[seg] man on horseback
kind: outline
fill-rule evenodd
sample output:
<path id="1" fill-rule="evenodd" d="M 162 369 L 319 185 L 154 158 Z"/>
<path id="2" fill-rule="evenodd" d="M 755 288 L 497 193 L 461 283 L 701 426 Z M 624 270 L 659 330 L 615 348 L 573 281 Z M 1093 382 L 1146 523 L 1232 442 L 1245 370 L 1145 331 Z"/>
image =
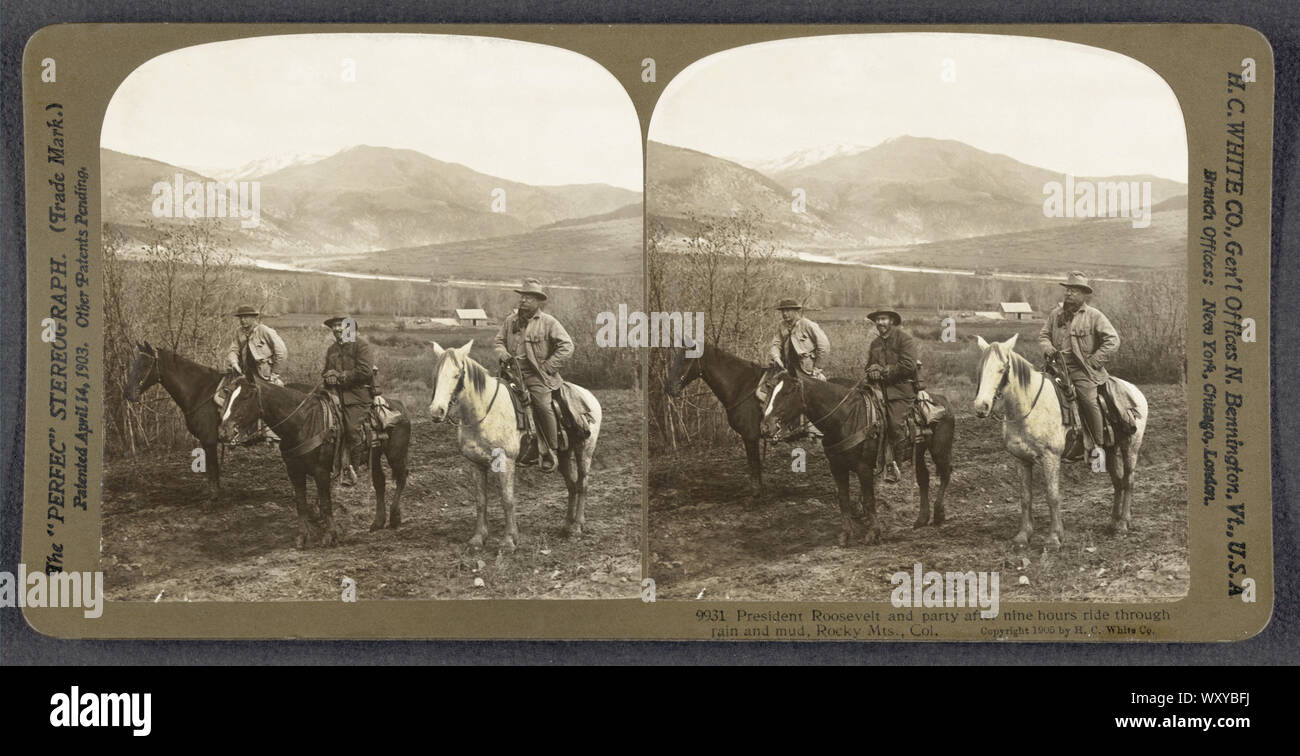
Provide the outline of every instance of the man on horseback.
<path id="1" fill-rule="evenodd" d="M 242 374 L 251 381 L 259 378 L 277 385 L 283 385 L 278 369 L 287 361 L 287 350 L 284 342 L 275 330 L 260 322 L 260 310 L 250 305 L 241 305 L 232 315 L 239 319 L 239 328 L 228 350 L 227 365 L 229 371 Z"/>
<path id="2" fill-rule="evenodd" d="M 882 388 L 886 405 L 886 423 L 889 441 L 886 451 L 889 458 L 885 478 L 886 482 L 897 482 L 901 477 L 897 459 L 911 459 L 907 423 L 916 397 L 913 382 L 916 377 L 917 349 L 914 339 L 901 328 L 901 315 L 888 309 L 869 313 L 868 320 L 875 323 L 879 335 L 870 344 L 866 377 Z"/>
<path id="3" fill-rule="evenodd" d="M 775 308 L 781 313 L 782 320 L 770 343 L 768 352 L 769 366 L 785 368 L 792 374 L 799 373 L 818 380 L 827 380 L 820 366 L 825 361 L 830 349 L 830 341 L 818 324 L 802 315 L 802 305 L 791 299 L 782 299 Z"/>
<path id="4" fill-rule="evenodd" d="M 1052 310 L 1039 333 L 1040 345 L 1048 365 L 1053 365 L 1059 353 L 1063 356 L 1066 370 L 1082 413 L 1090 447 L 1104 447 L 1102 411 L 1097 390 L 1110 379 L 1105 364 L 1118 349 L 1120 342 L 1117 332 L 1105 315 L 1087 303 L 1093 291 L 1087 278 L 1082 272 L 1072 271 L 1061 285 L 1065 288 L 1063 301 Z"/>
<path id="5" fill-rule="evenodd" d="M 564 382 L 559 371 L 564 362 L 575 350 L 570 336 L 558 320 L 540 308 L 549 298 L 536 278 L 527 278 L 520 289 L 513 290 L 520 296 L 518 306 L 502 324 L 495 338 L 495 354 L 501 364 L 502 376 L 513 376 L 517 368 L 528 393 L 537 430 L 539 463 L 543 471 L 552 472 L 558 465 L 557 449 L 559 445 L 556 416 L 552 408 L 552 392 L 559 390 Z"/>
<path id="6" fill-rule="evenodd" d="M 337 397 L 343 417 L 344 443 L 350 459 L 363 466 L 367 463 L 369 447 L 377 446 L 380 440 L 372 436 L 367 447 L 366 424 L 373 398 L 378 394 L 374 384 L 374 363 L 369 344 L 356 334 L 355 319 L 349 324 L 347 315 L 336 315 L 325 320 L 324 324 L 333 331 L 334 341 L 326 352 L 321 378 L 327 392 Z"/>
<path id="7" fill-rule="evenodd" d="M 241 374 L 251 381 L 261 379 L 279 386 L 284 385 L 278 371 L 287 361 L 287 349 L 283 340 L 274 329 L 260 322 L 260 310 L 250 305 L 240 305 L 232 315 L 239 320 L 239 327 L 229 348 L 227 356 L 227 372 Z M 228 395 L 224 380 L 215 397 L 219 405 L 224 405 Z M 268 428 L 264 434 L 267 441 L 271 443 L 279 442 L 279 437 Z"/>

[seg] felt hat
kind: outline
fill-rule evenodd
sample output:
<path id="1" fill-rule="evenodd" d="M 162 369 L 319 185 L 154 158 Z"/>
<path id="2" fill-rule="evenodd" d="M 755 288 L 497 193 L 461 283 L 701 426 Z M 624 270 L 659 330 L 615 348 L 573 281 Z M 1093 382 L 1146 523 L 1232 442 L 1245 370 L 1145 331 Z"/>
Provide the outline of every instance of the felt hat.
<path id="1" fill-rule="evenodd" d="M 901 315 L 896 312 L 889 310 L 879 310 L 868 314 L 867 319 L 873 322 L 881 315 L 886 315 L 891 317 L 895 326 L 901 325 L 902 321 Z"/>
<path id="2" fill-rule="evenodd" d="M 237 317 L 248 315 L 255 316 L 260 316 L 260 311 L 255 306 L 244 304 L 246 305 L 240 305 L 231 315 Z"/>
<path id="3" fill-rule="evenodd" d="M 785 310 L 789 309 L 796 310 L 801 310 L 804 308 L 795 299 L 781 299 L 774 309 L 779 310 Z"/>
<path id="4" fill-rule="evenodd" d="M 1067 281 L 1059 283 L 1060 285 L 1069 288 L 1078 288 L 1089 294 L 1093 293 L 1093 289 L 1091 288 L 1089 279 L 1081 272 L 1077 271 L 1068 272 Z"/>
<path id="5" fill-rule="evenodd" d="M 349 316 L 341 314 L 336 314 L 323 321 L 325 326 L 332 328 L 334 324 L 346 320 Z"/>
<path id="6" fill-rule="evenodd" d="M 542 288 L 538 279 L 533 278 L 524 279 L 522 287 L 513 290 L 520 295 L 529 294 L 540 297 L 543 300 L 547 300 L 548 296 Z"/>

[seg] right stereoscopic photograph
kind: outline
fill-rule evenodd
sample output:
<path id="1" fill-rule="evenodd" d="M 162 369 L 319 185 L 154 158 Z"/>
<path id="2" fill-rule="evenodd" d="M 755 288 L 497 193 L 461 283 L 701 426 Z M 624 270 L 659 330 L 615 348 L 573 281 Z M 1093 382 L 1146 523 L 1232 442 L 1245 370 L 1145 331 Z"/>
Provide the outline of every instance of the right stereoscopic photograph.
<path id="1" fill-rule="evenodd" d="M 1180 104 L 1162 77 L 1132 58 L 1098 48 L 1031 37 L 966 34 L 903 33 L 810 37 L 739 47 L 695 62 L 667 85 L 649 125 L 646 192 L 650 310 L 691 324 L 650 354 L 648 565 L 661 599 L 888 601 L 895 573 L 927 570 L 1001 574 L 1001 602 L 1168 602 L 1188 592 L 1186 355 L 1188 186 L 1187 139 Z"/>

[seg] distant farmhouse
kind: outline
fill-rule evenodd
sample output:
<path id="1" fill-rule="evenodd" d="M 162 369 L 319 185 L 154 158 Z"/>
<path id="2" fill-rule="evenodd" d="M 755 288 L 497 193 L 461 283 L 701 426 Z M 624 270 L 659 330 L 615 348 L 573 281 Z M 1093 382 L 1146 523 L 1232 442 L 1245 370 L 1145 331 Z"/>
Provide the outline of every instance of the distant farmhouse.
<path id="1" fill-rule="evenodd" d="M 459 325 L 466 326 L 477 326 L 490 324 L 488 316 L 483 309 L 479 308 L 473 309 L 455 309 L 455 315 Z"/>
<path id="2" fill-rule="evenodd" d="M 1023 319 L 1025 315 L 1033 316 L 1033 311 L 1030 305 L 1026 302 L 1002 302 L 1000 306 L 1004 318 L 1009 319 L 1012 314 L 1015 314 L 1017 320 Z"/>

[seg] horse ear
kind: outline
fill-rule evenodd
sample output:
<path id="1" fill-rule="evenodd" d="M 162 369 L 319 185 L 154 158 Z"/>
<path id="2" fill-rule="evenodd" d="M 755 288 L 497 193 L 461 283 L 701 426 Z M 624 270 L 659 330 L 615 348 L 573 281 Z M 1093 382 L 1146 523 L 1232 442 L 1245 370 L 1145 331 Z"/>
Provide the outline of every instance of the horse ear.
<path id="1" fill-rule="evenodd" d="M 977 343 L 981 351 L 987 351 L 990 345 L 981 335 L 977 335 Z"/>
<path id="2" fill-rule="evenodd" d="M 441 358 L 441 357 L 445 351 L 436 341 L 430 341 L 429 343 L 433 346 L 435 360 Z"/>
<path id="3" fill-rule="evenodd" d="M 467 358 L 473 345 L 474 340 L 472 339 L 462 346 L 454 349 L 460 358 Z"/>
<path id="4" fill-rule="evenodd" d="M 1004 344 L 1008 350 L 1013 350 L 1018 339 L 1019 333 L 1017 332 L 1008 340 Z"/>

